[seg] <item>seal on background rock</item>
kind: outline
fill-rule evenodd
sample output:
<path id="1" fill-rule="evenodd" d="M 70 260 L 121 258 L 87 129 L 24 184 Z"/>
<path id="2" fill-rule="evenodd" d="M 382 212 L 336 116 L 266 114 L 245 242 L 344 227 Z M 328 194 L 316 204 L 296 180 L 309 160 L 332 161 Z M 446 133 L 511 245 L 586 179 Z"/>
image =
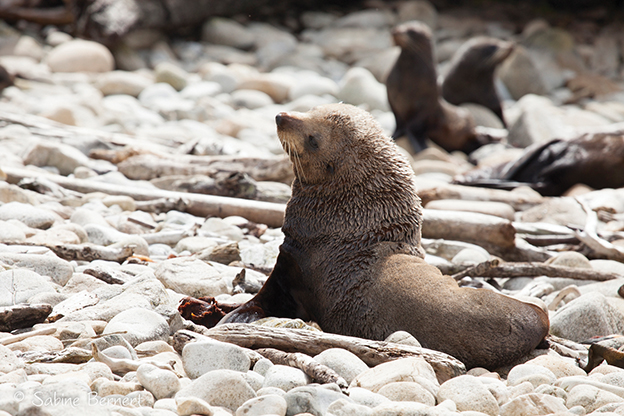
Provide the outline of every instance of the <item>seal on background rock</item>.
<path id="1" fill-rule="evenodd" d="M 514 48 L 513 43 L 487 37 L 476 37 L 467 41 L 460 47 L 451 60 L 450 67 L 443 81 L 441 88 L 443 98 L 451 104 L 458 105 L 465 103 L 473 103 L 481 105 L 493 111 L 506 126 L 501 106 L 500 99 L 496 91 L 494 78 L 495 68 L 510 55 Z"/>
<path id="2" fill-rule="evenodd" d="M 536 347 L 549 331 L 548 316 L 541 308 L 488 290 L 459 288 L 455 281 L 424 261 L 420 243 L 422 210 L 413 182 L 413 171 L 394 143 L 367 112 L 345 103 L 317 107 L 306 113 L 281 113 L 276 116 L 278 135 L 293 164 L 295 178 L 282 229 L 285 235 L 275 267 L 265 284 L 255 297 L 224 317 L 220 323 L 250 322 L 268 315 L 316 321 L 324 331 L 377 340 L 382 340 L 399 329 L 411 333 L 424 347 L 445 352 L 461 360 L 469 367 L 481 366 L 491 369 L 518 359 Z"/>
<path id="3" fill-rule="evenodd" d="M 511 189 L 521 186 L 529 186 L 544 196 L 560 196 L 577 184 L 584 184 L 595 189 L 624 187 L 624 130 L 611 133 L 588 133 L 571 140 L 554 139 L 545 143 L 537 143 L 527 148 L 518 159 L 491 167 L 477 168 L 453 179 L 456 184 L 502 189 Z"/>
<path id="4" fill-rule="evenodd" d="M 421 22 L 413 21 L 396 26 L 392 32 L 395 43 L 401 47 L 401 52 L 389 74 L 386 81 L 388 100 L 396 120 L 396 129 L 393 135 L 395 139 L 406 135 L 416 153 L 426 148 L 426 139 L 428 138 L 448 152 L 459 150 L 468 153 L 489 142 L 489 138 L 476 133 L 474 121 L 468 110 L 452 105 L 441 98 L 437 82 L 437 78 L 433 55 L 433 48 L 430 29 Z"/>

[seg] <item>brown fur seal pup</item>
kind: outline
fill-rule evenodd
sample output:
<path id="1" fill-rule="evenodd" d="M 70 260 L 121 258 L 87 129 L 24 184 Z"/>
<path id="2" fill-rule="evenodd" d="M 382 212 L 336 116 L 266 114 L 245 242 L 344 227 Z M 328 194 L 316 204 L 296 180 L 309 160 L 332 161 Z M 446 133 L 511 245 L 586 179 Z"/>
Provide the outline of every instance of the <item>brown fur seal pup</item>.
<path id="1" fill-rule="evenodd" d="M 612 134 L 606 133 L 587 134 L 569 141 L 558 139 L 528 147 L 517 160 L 492 167 L 476 169 L 456 178 L 454 182 L 459 184 L 504 189 L 512 189 L 521 185 L 528 185 L 544 196 L 560 196 L 576 184 L 584 184 L 595 189 L 624 187 L 624 131 Z"/>
<path id="2" fill-rule="evenodd" d="M 413 184 L 413 171 L 392 141 L 369 114 L 351 105 L 332 104 L 315 108 L 306 113 L 281 113 L 276 116 L 278 135 L 293 164 L 295 178 L 282 229 L 285 235 L 274 270 L 258 294 L 248 302 L 226 316 L 220 323 L 253 321 L 266 316 L 297 318 L 316 321 L 324 331 L 378 340 L 382 340 L 395 331 L 404 330 L 415 336 L 425 347 L 446 352 L 462 360 L 468 367 L 483 366 L 491 369 L 519 358 L 537 346 L 549 331 L 548 315 L 540 308 L 488 290 L 459 288 L 455 281 L 424 261 L 420 242 L 422 215 L 420 202 Z"/>
<path id="3" fill-rule="evenodd" d="M 431 39 L 431 32 L 425 24 L 415 21 L 402 24 L 393 29 L 392 35 L 396 44 L 401 47 L 401 52 L 386 81 L 388 100 L 396 120 L 396 130 L 392 137 L 396 139 L 406 134 L 415 151 L 418 152 L 426 148 L 427 137 L 447 151 L 459 150 L 469 153 L 488 142 L 487 138 L 478 135 L 475 131 L 474 120 L 468 111 L 450 104 L 441 98 L 437 83 L 437 78 L 433 55 L 433 47 Z"/>
<path id="4" fill-rule="evenodd" d="M 451 61 L 449 70 L 443 81 L 441 88 L 443 98 L 451 104 L 458 105 L 465 103 L 476 103 L 488 108 L 496 114 L 502 122 L 506 125 L 503 114 L 500 101 L 494 85 L 494 74 L 496 67 L 510 55 L 514 47 L 512 43 L 488 37 L 477 37 L 471 39 L 462 45 L 454 55 Z"/>

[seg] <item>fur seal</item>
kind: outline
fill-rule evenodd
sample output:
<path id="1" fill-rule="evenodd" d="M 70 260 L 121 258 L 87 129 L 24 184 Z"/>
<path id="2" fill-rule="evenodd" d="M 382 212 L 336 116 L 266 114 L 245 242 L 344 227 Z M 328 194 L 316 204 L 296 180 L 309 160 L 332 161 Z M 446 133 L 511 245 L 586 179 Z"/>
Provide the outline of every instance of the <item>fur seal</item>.
<path id="1" fill-rule="evenodd" d="M 395 43 L 402 48 L 400 54 L 388 75 L 386 82 L 388 100 L 396 120 L 396 129 L 392 137 L 396 139 L 406 134 L 415 151 L 418 152 L 426 148 L 426 139 L 428 138 L 448 152 L 459 150 L 468 153 L 489 142 L 487 138 L 476 133 L 474 120 L 467 110 L 453 105 L 441 98 L 437 82 L 437 78 L 433 55 L 432 35 L 430 29 L 423 23 L 414 21 L 402 24 L 394 28 L 392 32 Z"/>
<path id="2" fill-rule="evenodd" d="M 488 108 L 496 114 L 502 122 L 506 125 L 501 106 L 500 99 L 496 91 L 494 80 L 494 74 L 496 67 L 510 55 L 514 48 L 513 43 L 487 37 L 476 37 L 467 41 L 460 47 L 451 60 L 450 67 L 443 81 L 441 88 L 443 98 L 451 104 L 458 105 L 465 103 L 476 103 Z"/>
<path id="3" fill-rule="evenodd" d="M 382 341 L 394 331 L 403 330 L 415 336 L 425 347 L 446 352 L 458 358 L 469 367 L 481 366 L 492 369 L 519 358 L 537 346 L 549 331 L 548 315 L 539 307 L 484 289 L 459 288 L 455 280 L 425 262 L 421 245 L 422 208 L 413 183 L 413 171 L 394 143 L 367 112 L 347 104 L 332 104 L 314 108 L 306 113 L 281 113 L 276 116 L 278 135 L 292 162 L 295 175 L 282 229 L 285 235 L 275 267 L 262 288 L 255 297 L 224 317 L 220 323 L 249 322 L 268 316 L 295 318 L 316 321 L 324 331 Z"/>
<path id="4" fill-rule="evenodd" d="M 513 161 L 491 167 L 475 169 L 455 178 L 454 183 L 468 185 L 502 189 L 511 189 L 523 185 L 529 186 L 544 196 L 560 196 L 576 184 L 584 184 L 595 189 L 624 187 L 624 131 L 609 133 L 588 133 L 572 140 L 555 139 L 544 143 L 535 144 L 526 148 L 520 157 Z"/>

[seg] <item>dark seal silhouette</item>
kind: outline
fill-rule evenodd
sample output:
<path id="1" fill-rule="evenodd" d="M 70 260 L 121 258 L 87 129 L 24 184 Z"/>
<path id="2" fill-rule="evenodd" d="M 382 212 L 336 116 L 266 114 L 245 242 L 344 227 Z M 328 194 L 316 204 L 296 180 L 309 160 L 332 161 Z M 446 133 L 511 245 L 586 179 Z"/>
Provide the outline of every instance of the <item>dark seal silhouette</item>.
<path id="1" fill-rule="evenodd" d="M 451 104 L 458 105 L 465 103 L 476 103 L 488 108 L 497 115 L 502 122 L 506 125 L 501 106 L 500 99 L 496 91 L 494 78 L 496 67 L 510 55 L 514 47 L 513 43 L 487 37 L 475 37 L 463 44 L 454 55 L 451 60 L 450 67 L 441 86 L 442 97 Z"/>
<path id="2" fill-rule="evenodd" d="M 253 321 L 268 315 L 316 321 L 324 331 L 378 340 L 382 340 L 395 331 L 404 330 L 415 336 L 423 346 L 453 355 L 470 367 L 495 368 L 519 358 L 537 346 L 549 331 L 548 315 L 539 307 L 484 289 L 459 288 L 455 281 L 424 261 L 420 243 L 422 218 L 421 207 L 413 182 L 413 171 L 394 143 L 367 112 L 347 104 L 333 104 L 316 108 L 306 113 L 281 113 L 276 116 L 278 135 L 293 164 L 295 176 L 282 230 L 285 236 L 275 267 L 265 284 L 255 297 L 224 317 L 221 323 Z"/>
<path id="3" fill-rule="evenodd" d="M 437 78 L 433 55 L 433 48 L 430 29 L 424 24 L 416 21 L 402 24 L 394 28 L 392 32 L 395 43 L 401 47 L 401 52 L 389 74 L 386 83 L 388 99 L 396 120 L 396 130 L 392 136 L 396 139 L 406 134 L 416 153 L 426 148 L 426 139 L 428 138 L 448 152 L 458 150 L 468 153 L 489 142 L 490 139 L 475 132 L 475 124 L 472 116 L 467 110 L 453 105 L 441 98 L 437 83 Z"/>
<path id="4" fill-rule="evenodd" d="M 456 178 L 454 182 L 460 184 L 502 189 L 511 189 L 523 185 L 531 187 L 544 196 L 560 196 L 576 184 L 584 184 L 595 189 L 624 187 L 624 131 L 610 133 L 589 133 L 572 140 L 555 139 L 541 144 L 535 144 L 527 148 L 519 158 L 513 161 L 492 167 L 481 168 L 470 171 Z"/>

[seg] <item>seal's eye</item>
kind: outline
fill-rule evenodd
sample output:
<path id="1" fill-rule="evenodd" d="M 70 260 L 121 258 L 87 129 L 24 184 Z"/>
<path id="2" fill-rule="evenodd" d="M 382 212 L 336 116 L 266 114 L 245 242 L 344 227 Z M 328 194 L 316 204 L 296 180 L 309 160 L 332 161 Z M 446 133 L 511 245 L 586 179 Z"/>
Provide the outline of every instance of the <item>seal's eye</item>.
<path id="1" fill-rule="evenodd" d="M 318 147 L 318 143 L 315 137 L 311 135 L 309 135 L 308 138 L 308 143 L 312 148 L 317 149 Z"/>

